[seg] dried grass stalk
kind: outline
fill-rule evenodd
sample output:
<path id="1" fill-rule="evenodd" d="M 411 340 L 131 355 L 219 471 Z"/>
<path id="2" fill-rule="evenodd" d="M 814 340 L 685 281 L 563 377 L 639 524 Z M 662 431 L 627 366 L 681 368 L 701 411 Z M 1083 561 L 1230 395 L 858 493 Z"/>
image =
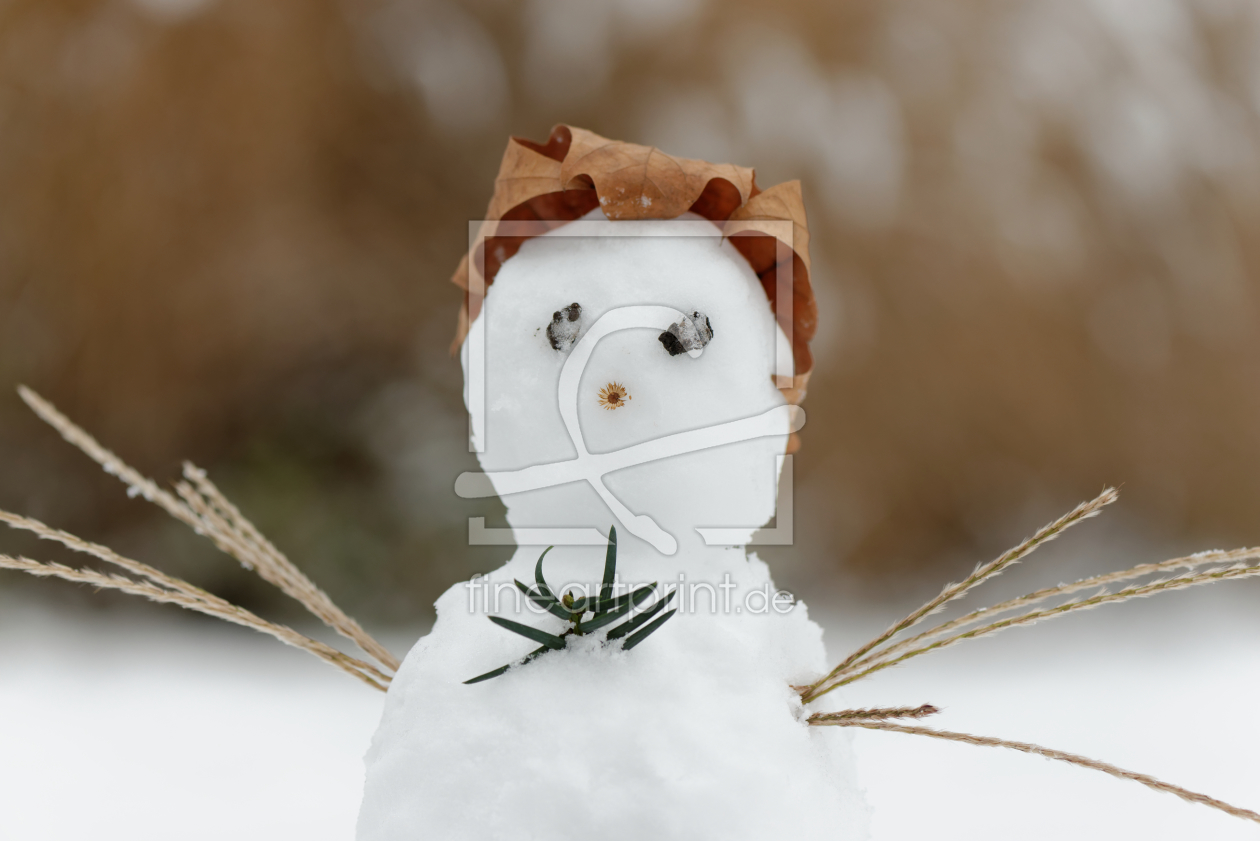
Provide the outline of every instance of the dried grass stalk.
<path id="1" fill-rule="evenodd" d="M 1103 588 L 1113 584 L 1129 582 L 1148 575 L 1180 569 L 1191 569 L 1217 564 L 1260 560 L 1260 546 L 1230 550 L 1211 550 L 1156 563 L 1140 564 L 1128 569 L 1086 578 L 1072 583 L 1047 588 L 985 608 L 981 608 L 857 660 L 836 676 L 841 677 L 876 662 L 884 661 L 897 654 L 943 636 L 952 631 L 990 619 L 1018 608 L 1029 606 L 1078 592 Z"/>
<path id="2" fill-rule="evenodd" d="M 1129 771 L 1089 758 L 1031 744 L 916 726 L 901 725 L 866 719 L 851 718 L 809 722 L 821 726 L 844 726 L 904 733 L 981 746 L 1002 747 L 1097 770 L 1115 777 L 1136 782 L 1155 790 L 1175 795 L 1184 800 L 1213 808 L 1233 816 L 1260 823 L 1260 813 L 1234 806 L 1212 797 L 1161 781 L 1151 776 Z"/>
<path id="3" fill-rule="evenodd" d="M 986 566 L 980 567 L 964 582 L 947 586 L 941 594 L 862 647 L 821 680 L 807 687 L 795 687 L 807 703 L 837 688 L 920 655 L 966 640 L 1099 606 L 1220 581 L 1260 575 L 1260 548 L 1203 552 L 1158 563 L 1139 565 L 1131 568 L 1041 590 L 985 608 L 978 609 L 900 642 L 889 644 L 894 637 L 1001 570 L 1073 524 L 1096 513 L 1116 497 L 1111 488 L 1098 498 L 1081 506 Z M 817 726 L 848 726 L 913 734 L 977 745 L 1004 747 L 1098 770 L 1243 818 L 1260 823 L 1260 814 L 1133 772 L 1091 759 L 1031 744 L 886 722 L 890 718 L 917 718 L 937 712 L 928 705 L 917 708 L 861 709 L 811 715 L 807 723 Z M 1095 594 L 997 619 L 1002 615 L 1086 590 L 1098 590 Z M 1136 579 L 1181 569 L 1187 572 L 1140 584 Z M 1106 590 L 1113 584 L 1129 584 L 1116 592 Z"/>
<path id="4" fill-rule="evenodd" d="M 893 718 L 901 718 L 920 719 L 939 713 L 938 709 L 931 705 L 926 704 L 916 707 L 870 708 L 845 710 L 832 713 L 817 713 L 809 717 L 808 723 L 812 725 L 818 725 L 831 723 L 839 721 L 862 720 L 883 720 Z"/>
<path id="5" fill-rule="evenodd" d="M 1237 564 L 1225 568 L 1204 572 L 1192 572 L 1138 586 L 1129 587 L 1113 593 L 1102 592 L 1091 597 L 1067 602 L 1048 609 L 1038 610 L 1001 620 L 967 631 L 943 638 L 874 664 L 863 670 L 840 679 L 827 690 L 851 683 L 869 675 L 921 655 L 965 640 L 987 635 L 1009 628 L 1026 625 L 1103 605 L 1220 581 L 1260 575 L 1260 565 L 1248 564 Z"/>
<path id="6" fill-rule="evenodd" d="M 0 567 L 22 571 L 36 576 L 51 577 L 142 596 L 156 602 L 173 604 L 268 634 L 284 643 L 306 651 L 357 678 L 373 688 L 385 691 L 391 679 L 371 665 L 307 637 L 288 627 L 269 622 L 246 610 L 183 581 L 165 575 L 142 563 L 121 557 L 106 548 L 75 539 L 65 541 L 54 537 L 70 547 L 88 553 L 142 575 L 149 580 L 138 581 L 123 576 L 86 569 L 75 569 L 61 564 L 35 561 L 27 558 L 0 555 Z"/>
<path id="7" fill-rule="evenodd" d="M 50 403 L 23 385 L 18 389 L 21 397 L 39 417 L 56 429 L 64 438 L 126 484 L 130 494 L 141 496 L 212 541 L 219 548 L 300 603 L 323 622 L 351 641 L 389 670 L 394 671 L 400 666 L 398 659 L 339 608 L 241 514 L 208 479 L 203 471 L 190 464 L 184 466 L 185 481 L 176 485 L 177 497 L 136 471 L 62 414 Z"/>
<path id="8" fill-rule="evenodd" d="M 1108 488 L 1094 500 L 1078 505 L 1074 510 L 1039 530 L 1031 537 L 987 564 L 978 565 L 971 575 L 961 582 L 948 584 L 939 595 L 891 626 L 882 634 L 859 648 L 828 674 L 808 687 L 802 696 L 806 703 L 824 694 L 838 683 L 823 689 L 857 660 L 888 641 L 898 634 L 916 625 L 926 617 L 941 610 L 948 603 L 962 596 L 985 580 L 994 577 L 1044 544 L 1052 540 L 1072 526 L 1098 514 L 1103 507 L 1115 501 L 1118 495 L 1114 488 Z"/>

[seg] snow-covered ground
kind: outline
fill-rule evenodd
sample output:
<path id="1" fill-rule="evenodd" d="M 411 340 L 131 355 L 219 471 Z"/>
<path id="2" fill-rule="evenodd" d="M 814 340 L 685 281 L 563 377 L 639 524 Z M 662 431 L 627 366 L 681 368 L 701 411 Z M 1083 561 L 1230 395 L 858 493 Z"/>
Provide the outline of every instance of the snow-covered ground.
<path id="1" fill-rule="evenodd" d="M 845 700 L 852 706 L 932 703 L 945 711 L 922 723 L 928 726 L 1033 743 L 1095 758 L 1260 812 L 1260 723 L 1250 701 L 1260 692 L 1260 589 L 1246 584 L 1231 592 L 1185 592 L 1070 617 L 1055 623 L 1016 630 L 925 656 L 853 687 Z M 1003 749 L 958 744 L 887 732 L 861 732 L 857 738 L 858 766 L 873 812 L 872 837 L 877 841 L 1039 839 L 1072 838 L 1085 841 L 1260 838 L 1260 826 L 1092 771 Z M 829 623 L 829 652 L 848 650 L 839 639 L 860 642 L 850 627 Z"/>
<path id="2" fill-rule="evenodd" d="M 204 622 L 121 618 L 120 612 L 82 617 L 5 602 L 0 615 L 0 838 L 21 841 L 80 839 L 351 840 L 362 786 L 362 758 L 377 723 L 383 698 L 301 653 L 241 629 Z M 1260 721 L 1252 707 L 1260 686 L 1260 590 L 1245 584 L 1232 591 L 1183 593 L 975 642 L 926 657 L 855 687 L 844 699 L 854 705 L 933 703 L 946 709 L 933 726 L 1035 742 L 1112 762 L 1260 810 Z M 1260 839 L 1260 827 L 1097 773 L 1015 753 L 889 733 L 857 732 L 856 743 L 863 784 L 874 811 L 874 841 L 1026 839 Z M 896 609 L 876 606 L 823 617 L 833 655 L 889 620 Z M 791 831 L 791 814 L 783 815 L 785 836 Z M 401 652 L 403 635 L 388 640 Z"/>
<path id="3" fill-rule="evenodd" d="M 210 621 L 120 620 L 116 615 L 87 617 L 24 609 L 5 602 L 0 623 L 0 837 L 8 841 L 66 841 L 70 839 L 207 840 L 352 839 L 363 774 L 361 759 L 378 719 L 384 697 L 306 655 L 253 632 Z"/>

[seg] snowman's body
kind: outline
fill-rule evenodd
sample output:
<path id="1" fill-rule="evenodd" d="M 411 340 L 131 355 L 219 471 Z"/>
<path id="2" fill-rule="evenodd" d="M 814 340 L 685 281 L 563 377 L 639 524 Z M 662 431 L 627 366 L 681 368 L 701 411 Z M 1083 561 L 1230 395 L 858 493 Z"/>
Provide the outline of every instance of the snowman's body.
<path id="1" fill-rule="evenodd" d="M 524 606 L 511 580 L 532 581 L 541 546 L 521 546 L 506 566 L 486 577 L 453 587 L 438 602 L 434 630 L 413 648 L 394 680 L 369 756 L 359 841 L 416 839 L 695 838 L 864 837 L 865 812 L 856 791 L 846 734 L 808 727 L 792 685 L 813 678 L 826 669 L 820 630 L 801 605 L 778 601 L 766 565 L 743 549 L 706 545 L 696 527 L 757 528 L 774 514 L 777 457 L 785 450 L 788 422 L 776 434 L 625 467 L 602 477 L 608 491 L 636 516 L 646 514 L 678 543 L 672 556 L 631 535 L 587 481 L 578 481 L 504 496 L 513 529 L 618 527 L 620 581 L 677 587 L 675 617 L 630 652 L 594 633 L 483 684 L 465 685 L 467 679 L 519 658 L 537 646 L 486 621 L 494 613 L 558 634 L 564 622 Z M 594 237 L 546 236 L 530 240 L 501 268 L 465 343 L 485 342 L 485 428 L 473 427 L 487 474 L 573 460 L 577 454 L 556 396 L 571 346 L 557 351 L 546 332 L 554 312 L 576 301 L 582 306 L 577 341 L 607 313 L 625 306 L 652 306 L 707 313 L 715 335 L 699 354 L 670 355 L 658 338 L 660 329 L 621 329 L 600 339 L 581 370 L 576 395 L 581 438 L 590 453 L 606 453 L 771 412 L 785 402 L 770 378 L 776 346 L 782 338 L 757 279 L 739 253 L 716 237 L 669 237 L 669 222 L 617 223 Z M 555 588 L 600 580 L 604 555 L 602 546 L 556 546 L 543 569 Z M 600 390 L 615 381 L 630 397 L 612 410 L 599 401 Z"/>

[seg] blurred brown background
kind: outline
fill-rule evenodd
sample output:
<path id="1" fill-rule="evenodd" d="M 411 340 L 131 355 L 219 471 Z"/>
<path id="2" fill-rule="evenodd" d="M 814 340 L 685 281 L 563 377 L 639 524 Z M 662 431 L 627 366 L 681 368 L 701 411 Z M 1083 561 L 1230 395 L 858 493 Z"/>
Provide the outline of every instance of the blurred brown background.
<path id="1" fill-rule="evenodd" d="M 761 185 L 804 179 L 822 318 L 797 481 L 797 546 L 773 552 L 782 583 L 798 591 L 843 586 L 877 592 L 953 573 L 1110 483 L 1123 483 L 1122 519 L 1154 541 L 1207 545 L 1260 543 L 1260 315 L 1256 303 L 1260 191 L 1260 8 L 1247 0 L 1107 0 L 758 2 L 530 0 L 2 0 L 0 21 L 0 504 L 113 545 L 256 607 L 286 615 L 280 597 L 134 499 L 32 418 L 11 389 L 27 382 L 145 472 L 169 480 L 185 456 L 201 463 L 283 548 L 365 624 L 422 621 L 441 589 L 504 558 L 507 550 L 466 546 L 467 515 L 501 521 L 501 508 L 454 497 L 453 477 L 468 466 L 459 365 L 446 354 L 459 297 L 447 280 L 466 244 L 466 221 L 481 216 L 507 135 L 541 138 L 560 121 L 683 155 L 757 166 Z M 30 597 L 112 605 L 100 596 L 9 573 L 0 586 Z M 18 535 L 5 535 L 0 549 L 51 555 Z"/>

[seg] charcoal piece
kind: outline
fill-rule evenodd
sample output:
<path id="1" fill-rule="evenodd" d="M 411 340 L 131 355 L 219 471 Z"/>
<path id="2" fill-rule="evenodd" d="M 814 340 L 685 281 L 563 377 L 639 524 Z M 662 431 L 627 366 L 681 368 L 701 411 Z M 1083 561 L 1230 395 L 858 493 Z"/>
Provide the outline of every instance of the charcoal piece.
<path id="1" fill-rule="evenodd" d="M 666 330 L 660 334 L 658 338 L 659 340 L 672 357 L 684 353 L 686 350 L 675 334 Z"/>
<path id="2" fill-rule="evenodd" d="M 681 321 L 672 325 L 658 337 L 665 349 L 673 356 L 689 351 L 702 349 L 713 337 L 712 325 L 708 317 L 700 311 L 693 311 L 690 317 L 684 316 Z"/>

